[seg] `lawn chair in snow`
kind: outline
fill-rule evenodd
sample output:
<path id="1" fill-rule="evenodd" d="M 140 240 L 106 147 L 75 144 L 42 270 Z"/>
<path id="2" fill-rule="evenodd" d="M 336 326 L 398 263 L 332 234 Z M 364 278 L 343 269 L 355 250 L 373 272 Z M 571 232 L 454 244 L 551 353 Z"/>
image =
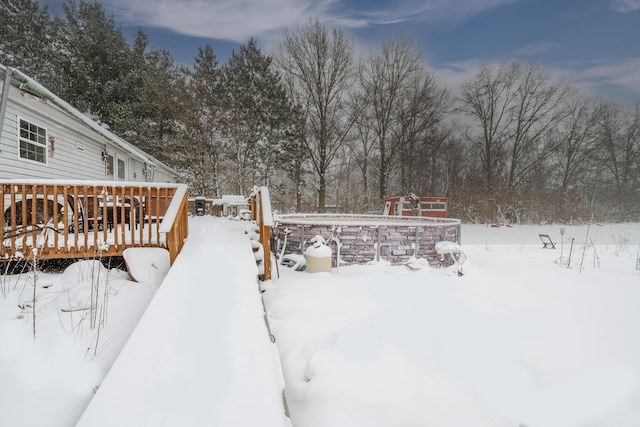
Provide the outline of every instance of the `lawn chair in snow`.
<path id="1" fill-rule="evenodd" d="M 444 265 L 445 258 L 448 254 L 452 258 L 454 266 L 458 276 L 462 276 L 464 274 L 462 268 L 463 263 L 466 261 L 466 256 L 463 251 L 459 244 L 455 242 L 447 241 L 440 241 L 435 244 L 436 252 L 440 255 Z"/>
<path id="2" fill-rule="evenodd" d="M 539 234 L 539 236 L 543 244 L 543 249 L 547 248 L 556 249 L 555 244 L 551 239 L 549 235 L 547 234 Z"/>

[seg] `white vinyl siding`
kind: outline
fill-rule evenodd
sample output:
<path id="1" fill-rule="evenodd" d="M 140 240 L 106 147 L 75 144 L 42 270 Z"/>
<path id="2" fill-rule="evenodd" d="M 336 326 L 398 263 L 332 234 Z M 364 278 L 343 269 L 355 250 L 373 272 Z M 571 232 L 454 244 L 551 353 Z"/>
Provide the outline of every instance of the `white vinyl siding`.
<path id="1" fill-rule="evenodd" d="M 156 179 L 144 173 L 145 169 L 150 169 L 138 155 L 128 152 L 54 104 L 41 98 L 12 86 L 10 91 L 4 123 L 1 128 L 0 143 L 0 179 L 16 179 L 27 178 L 134 181 L 139 182 L 151 181 L 164 182 L 175 182 L 175 172 L 159 164 L 156 170 Z M 107 163 L 102 155 L 105 149 L 113 157 L 110 178 L 108 174 Z M 32 146 L 25 146 L 21 153 L 20 139 Z M 49 138 L 55 138 L 55 145 L 52 151 Z M 22 119 L 25 123 L 23 133 L 20 124 Z M 2 86 L 2 73 L 0 73 L 0 89 Z M 34 148 L 35 143 L 41 148 Z M 37 126 L 32 128 L 29 124 Z M 124 164 L 118 162 L 119 158 Z"/>

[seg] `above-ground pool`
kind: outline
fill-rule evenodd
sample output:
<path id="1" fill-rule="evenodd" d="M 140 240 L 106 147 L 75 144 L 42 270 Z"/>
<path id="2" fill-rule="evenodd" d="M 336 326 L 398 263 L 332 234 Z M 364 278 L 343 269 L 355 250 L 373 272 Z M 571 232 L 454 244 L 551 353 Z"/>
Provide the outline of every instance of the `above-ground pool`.
<path id="1" fill-rule="evenodd" d="M 285 214 L 274 216 L 274 224 L 272 230 L 277 252 L 287 254 L 291 253 L 303 254 L 310 240 L 317 235 L 322 236 L 334 251 L 334 266 L 339 255 L 340 265 L 361 264 L 373 261 L 387 261 L 393 264 L 405 263 L 412 258 L 426 258 L 432 266 L 441 265 L 442 260 L 435 248 L 436 242 L 449 241 L 460 243 L 461 221 L 457 219 L 443 218 L 387 216 L 379 215 L 313 214 Z"/>

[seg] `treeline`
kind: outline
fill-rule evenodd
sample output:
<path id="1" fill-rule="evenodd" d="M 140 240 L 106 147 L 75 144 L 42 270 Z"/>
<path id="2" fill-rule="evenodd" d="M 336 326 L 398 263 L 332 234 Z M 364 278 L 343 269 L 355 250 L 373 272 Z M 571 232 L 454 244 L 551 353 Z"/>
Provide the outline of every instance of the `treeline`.
<path id="1" fill-rule="evenodd" d="M 282 211 L 337 210 L 344 212 L 381 212 L 384 197 L 411 193 L 449 197 L 450 215 L 474 222 L 579 222 L 593 218 L 598 221 L 640 221 L 640 100 L 632 107 L 587 97 L 551 76 L 543 65 L 515 62 L 480 66 L 455 94 L 440 82 L 436 73 L 428 67 L 413 41 L 402 37 L 384 41 L 368 54 L 358 55 L 346 33 L 313 20 L 290 28 L 283 36 L 273 57 L 264 54 L 252 38 L 235 50 L 225 64 L 220 64 L 211 45 L 200 47 L 190 67 L 176 65 L 168 51 L 151 47 L 144 31 L 139 29 L 131 43 L 99 3 L 65 0 L 63 16 L 53 16 L 34 0 L 9 0 L 0 4 L 0 63 L 21 69 L 77 108 L 89 114 L 116 133 L 180 171 L 194 194 L 215 197 L 231 193 L 246 194 L 254 184 L 268 183 L 274 207 Z"/>

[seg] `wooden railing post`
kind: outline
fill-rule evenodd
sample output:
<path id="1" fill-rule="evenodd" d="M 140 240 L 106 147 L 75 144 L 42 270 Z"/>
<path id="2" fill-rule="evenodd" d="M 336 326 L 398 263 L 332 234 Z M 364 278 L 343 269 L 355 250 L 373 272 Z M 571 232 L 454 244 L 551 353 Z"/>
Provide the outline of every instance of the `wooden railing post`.
<path id="1" fill-rule="evenodd" d="M 267 187 L 261 187 L 255 189 L 250 199 L 250 204 L 252 213 L 252 217 L 259 229 L 259 240 L 262 246 L 264 255 L 263 260 L 263 266 L 264 272 L 261 278 L 263 280 L 271 280 L 271 259 L 270 234 L 271 220 L 267 221 L 266 218 L 271 218 L 269 193 Z"/>
<path id="2" fill-rule="evenodd" d="M 263 261 L 264 265 L 264 271 L 263 280 L 271 280 L 271 261 L 270 238 L 270 227 L 262 224 L 260 231 L 260 238 L 264 253 L 264 257 Z"/>

